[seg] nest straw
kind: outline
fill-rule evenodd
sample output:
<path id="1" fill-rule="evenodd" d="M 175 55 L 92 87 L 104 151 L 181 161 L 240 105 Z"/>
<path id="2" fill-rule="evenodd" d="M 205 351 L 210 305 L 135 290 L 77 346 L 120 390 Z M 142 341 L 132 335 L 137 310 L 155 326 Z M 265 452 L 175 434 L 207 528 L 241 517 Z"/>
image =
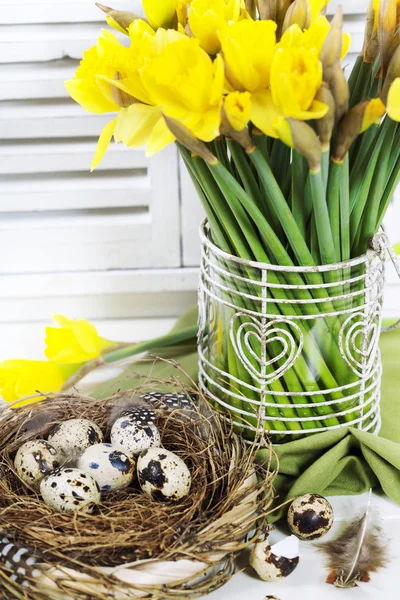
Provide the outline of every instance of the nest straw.
<path id="1" fill-rule="evenodd" d="M 166 389 L 197 398 L 191 410 L 167 410 L 154 405 L 163 446 L 179 455 L 189 467 L 192 477 L 192 487 L 189 495 L 178 502 L 161 502 L 142 493 L 136 483 L 127 489 L 102 496 L 102 504 L 94 515 L 56 513 L 44 503 L 37 491 L 27 488 L 17 477 L 13 465 L 13 459 L 18 448 L 28 440 L 45 438 L 53 426 L 68 419 L 80 417 L 91 419 L 99 425 L 107 438 L 110 427 L 110 415 L 126 396 L 126 392 L 101 400 L 75 394 L 61 393 L 37 399 L 35 403 L 19 408 L 7 408 L 0 416 L 1 439 L 0 444 L 0 590 L 4 598 L 45 599 L 74 599 L 125 600 L 150 595 L 155 598 L 168 599 L 203 595 L 223 585 L 233 574 L 235 556 L 262 533 L 273 501 L 273 483 L 276 473 L 272 468 L 254 464 L 256 452 L 266 440 L 259 440 L 249 449 L 234 433 L 227 420 L 212 409 L 198 389 L 184 387 L 178 376 L 167 381 L 147 380 L 143 386 L 131 394 L 143 394 L 150 391 Z M 2 536 L 6 536 L 10 544 L 14 544 L 7 557 L 1 556 Z M 28 549 L 17 565 L 12 562 L 12 555 L 22 548 Z M 36 560 L 34 566 L 27 564 L 32 557 Z"/>

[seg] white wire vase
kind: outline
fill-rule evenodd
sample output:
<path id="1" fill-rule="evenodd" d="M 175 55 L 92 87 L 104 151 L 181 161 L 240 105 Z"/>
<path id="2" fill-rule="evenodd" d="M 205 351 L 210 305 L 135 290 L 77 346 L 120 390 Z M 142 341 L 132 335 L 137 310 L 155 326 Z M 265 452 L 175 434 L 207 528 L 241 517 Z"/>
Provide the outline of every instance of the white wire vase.
<path id="1" fill-rule="evenodd" d="M 202 390 L 217 404 L 229 413 L 236 430 L 249 440 L 253 439 L 255 431 L 261 428 L 269 432 L 275 442 L 284 442 L 307 435 L 344 427 L 354 427 L 375 433 L 380 430 L 380 393 L 382 366 L 378 342 L 381 330 L 385 269 L 385 263 L 390 246 L 384 233 L 377 234 L 365 255 L 344 263 L 326 266 L 289 268 L 244 260 L 224 252 L 212 243 L 206 220 L 201 227 L 202 255 L 199 294 L 199 379 Z"/>

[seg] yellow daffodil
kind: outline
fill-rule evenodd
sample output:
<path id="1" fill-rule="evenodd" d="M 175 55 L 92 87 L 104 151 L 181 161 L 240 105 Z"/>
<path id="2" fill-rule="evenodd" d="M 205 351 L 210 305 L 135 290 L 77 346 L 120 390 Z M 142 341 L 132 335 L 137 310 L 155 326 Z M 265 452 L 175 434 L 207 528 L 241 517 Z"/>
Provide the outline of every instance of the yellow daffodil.
<path id="1" fill-rule="evenodd" d="M 194 38 L 184 38 L 172 44 L 167 45 L 162 52 L 149 63 L 141 72 L 143 82 L 155 104 L 160 107 L 165 115 L 183 124 L 198 138 L 203 141 L 211 141 L 218 135 L 221 116 L 222 96 L 224 81 L 224 67 L 222 59 L 219 55 L 213 62 L 206 52 L 202 49 Z"/>
<path id="2" fill-rule="evenodd" d="M 285 31 L 277 47 L 282 48 L 303 48 L 312 52 L 314 52 L 319 56 L 326 38 L 331 28 L 329 21 L 324 16 L 320 16 L 314 21 L 308 29 L 302 31 L 298 25 L 294 25 Z M 341 59 L 344 59 L 347 54 L 348 53 L 351 41 L 351 36 L 347 33 L 343 33 L 343 39 Z"/>
<path id="3" fill-rule="evenodd" d="M 178 22 L 184 29 L 186 25 L 188 18 L 189 10 L 192 0 L 177 0 L 176 11 Z"/>
<path id="4" fill-rule="evenodd" d="M 242 131 L 248 124 L 251 118 L 251 94 L 247 92 L 232 92 L 227 95 L 224 100 L 224 109 L 226 117 L 228 120 L 231 127 L 236 131 Z"/>
<path id="5" fill-rule="evenodd" d="M 151 25 L 154 29 L 163 28 L 167 28 L 171 26 L 176 12 L 177 0 L 143 0 L 142 2 L 146 17 Z"/>
<path id="6" fill-rule="evenodd" d="M 53 318 L 58 327 L 46 327 L 46 344 L 45 355 L 51 361 L 58 364 L 69 364 L 82 363 L 100 356 L 104 350 L 114 345 L 116 343 L 100 337 L 95 327 L 89 322 L 83 319 L 73 320 L 56 314 Z"/>
<path id="7" fill-rule="evenodd" d="M 363 133 L 373 125 L 379 123 L 386 111 L 386 107 L 385 106 L 380 98 L 369 99 L 363 116 L 360 133 Z"/>
<path id="8" fill-rule="evenodd" d="M 272 126 L 277 117 L 287 117 L 303 121 L 322 118 L 329 109 L 326 105 L 316 100 L 315 97 L 322 83 L 322 66 L 316 54 L 302 48 L 279 48 L 276 53 L 272 62 L 270 78 L 270 89 L 264 90 L 252 98 L 252 121 L 263 132 L 273 137 L 277 137 L 276 129 Z"/>
<path id="9" fill-rule="evenodd" d="M 191 31 L 199 41 L 203 49 L 210 54 L 216 54 L 220 49 L 220 45 L 219 32 L 226 27 L 228 23 L 237 22 L 241 14 L 242 0 L 192 0 L 190 8 L 189 23 Z"/>
<path id="10" fill-rule="evenodd" d="M 312 23 L 321 15 L 322 11 L 326 8 L 330 1 L 331 0 L 307 0 L 310 8 L 311 14 L 311 23 Z"/>
<path id="11" fill-rule="evenodd" d="M 271 63 L 275 53 L 276 31 L 276 23 L 272 21 L 261 21 L 243 20 L 228 27 L 220 33 L 221 45 L 226 68 L 226 72 L 229 83 L 237 90 L 253 92 L 267 88 L 269 84 Z"/>
<path id="12" fill-rule="evenodd" d="M 400 78 L 396 78 L 392 84 L 389 90 L 387 102 L 387 112 L 390 118 L 396 121 L 400 122 Z"/>
<path id="13" fill-rule="evenodd" d="M 59 391 L 67 380 L 77 368 L 76 366 L 62 366 L 52 362 L 16 359 L 17 360 L 7 360 L 0 363 L 0 396 L 7 402 L 12 403 L 21 398 L 35 394 L 39 391 L 44 393 L 56 391 Z M 14 405 L 18 407 L 31 403 L 37 399 L 30 399 Z"/>

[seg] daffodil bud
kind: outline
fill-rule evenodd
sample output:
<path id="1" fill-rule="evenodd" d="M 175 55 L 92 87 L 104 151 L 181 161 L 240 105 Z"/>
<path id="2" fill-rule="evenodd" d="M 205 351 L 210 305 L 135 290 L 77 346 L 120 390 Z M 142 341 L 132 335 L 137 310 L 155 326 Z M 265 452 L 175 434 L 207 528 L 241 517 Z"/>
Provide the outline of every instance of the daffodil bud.
<path id="1" fill-rule="evenodd" d="M 386 110 L 384 105 L 379 97 L 374 99 L 367 99 L 352 108 L 342 120 L 339 124 L 335 150 L 333 160 L 338 163 L 342 163 L 351 146 L 358 136 L 367 130 L 372 124 L 379 123 Z"/>
<path id="2" fill-rule="evenodd" d="M 399 43 L 397 38 L 398 34 L 397 21 L 397 0 L 380 0 L 378 18 L 378 41 L 381 60 L 381 76 L 385 78 L 390 61 Z"/>
<path id="3" fill-rule="evenodd" d="M 400 46 L 399 46 L 393 56 L 389 64 L 389 65 L 384 83 L 381 94 L 381 98 L 385 105 L 387 103 L 389 90 L 396 79 L 400 77 Z"/>
<path id="4" fill-rule="evenodd" d="M 285 144 L 294 149 L 305 157 L 309 165 L 310 171 L 317 174 L 321 169 L 322 151 L 321 144 L 314 130 L 306 122 L 293 119 L 280 117 L 275 120 L 273 126 L 276 133 Z"/>
<path id="5" fill-rule="evenodd" d="M 335 118 L 338 123 L 345 113 L 347 113 L 349 105 L 350 95 L 349 87 L 343 70 L 339 61 L 338 61 L 330 68 L 330 78 L 328 82 L 335 101 L 336 111 Z"/>
<path id="6" fill-rule="evenodd" d="M 279 31 L 282 27 L 287 13 L 292 3 L 292 0 L 277 0 L 276 5 L 276 21 L 278 25 Z"/>
<path id="7" fill-rule="evenodd" d="M 323 83 L 317 93 L 315 99 L 328 107 L 328 111 L 325 116 L 315 121 L 323 152 L 325 152 L 329 149 L 333 130 L 335 123 L 335 119 L 336 107 L 334 98 L 327 83 Z"/>
<path id="8" fill-rule="evenodd" d="M 255 20 L 256 18 L 256 0 L 245 0 L 245 7 L 248 14 Z"/>
<path id="9" fill-rule="evenodd" d="M 374 64 L 378 49 L 377 24 L 377 18 L 375 10 L 375 6 L 376 0 L 370 0 L 370 2 L 367 13 L 363 47 L 361 54 L 365 63 Z"/>
<path id="10" fill-rule="evenodd" d="M 99 3 L 96 3 L 96 6 L 106 14 L 106 20 L 108 25 L 113 28 L 127 35 L 130 24 L 141 17 L 131 12 L 115 10 L 109 7 L 103 5 Z"/>
<path id="11" fill-rule="evenodd" d="M 276 17 L 276 0 L 256 0 L 257 7 L 259 15 L 261 20 L 271 20 L 275 21 Z"/>
<path id="12" fill-rule="evenodd" d="M 142 0 L 143 8 L 146 16 L 150 24 L 154 29 L 163 28 L 169 28 L 172 24 L 176 15 L 177 0 Z"/>
<path id="13" fill-rule="evenodd" d="M 321 52 L 320 57 L 323 67 L 323 76 L 325 81 L 329 82 L 333 66 L 341 59 L 343 40 L 343 31 L 342 33 L 343 21 L 342 8 L 339 6 L 334 18 L 331 23 L 331 28 L 325 39 Z"/>
<path id="14" fill-rule="evenodd" d="M 117 86 L 110 83 L 111 94 L 112 98 L 116 105 L 122 108 L 126 108 L 132 104 L 138 102 L 138 100 Z M 123 78 L 121 74 L 117 72 L 114 78 L 116 82 L 120 81 Z"/>
<path id="15" fill-rule="evenodd" d="M 222 116 L 221 120 L 220 133 L 234 140 L 248 151 L 254 150 L 254 144 L 249 134 L 247 127 L 251 117 L 251 95 L 247 92 L 242 93 L 238 92 L 232 92 L 225 97 L 224 103 L 222 109 Z"/>
<path id="16" fill-rule="evenodd" d="M 290 6 L 286 13 L 282 29 L 282 32 L 285 32 L 291 26 L 296 24 L 302 29 L 307 29 L 311 22 L 311 12 L 310 7 L 307 0 L 295 0 Z"/>
<path id="17" fill-rule="evenodd" d="M 209 164 L 217 164 L 218 160 L 212 153 L 204 143 L 194 136 L 192 132 L 180 122 L 164 115 L 164 119 L 167 126 L 178 142 L 183 145 L 186 149 L 194 155 L 198 156 L 204 160 Z"/>

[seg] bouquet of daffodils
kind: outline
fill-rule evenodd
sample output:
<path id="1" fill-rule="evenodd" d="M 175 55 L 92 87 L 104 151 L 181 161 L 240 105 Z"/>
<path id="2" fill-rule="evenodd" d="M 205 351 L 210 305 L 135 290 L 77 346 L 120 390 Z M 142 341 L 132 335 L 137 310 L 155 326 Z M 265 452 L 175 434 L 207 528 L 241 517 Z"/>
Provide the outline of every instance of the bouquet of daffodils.
<path id="1" fill-rule="evenodd" d="M 338 263 L 364 254 L 373 235 L 378 231 L 400 176 L 400 41 L 399 31 L 400 9 L 398 0 L 370 0 L 363 49 L 350 74 L 345 72 L 345 59 L 351 40 L 342 30 L 343 20 L 340 6 L 331 22 L 325 17 L 329 0 L 143 0 L 145 18 L 100 5 L 110 26 L 126 36 L 125 42 L 109 30 L 103 30 L 95 46 L 86 51 L 74 78 L 66 82 L 68 93 L 90 113 L 113 113 L 100 136 L 92 166 L 93 170 L 100 162 L 111 140 L 133 147 L 146 145 L 149 156 L 176 141 L 207 215 L 211 239 L 222 250 L 243 259 L 289 267 L 307 267 Z M 342 412 L 336 415 L 334 401 L 340 402 L 341 391 L 319 399 L 318 390 L 335 390 L 355 379 L 340 355 L 336 336 L 342 323 L 340 316 L 321 326 L 312 320 L 304 320 L 303 334 L 307 339 L 293 374 L 287 373 L 269 389 L 277 408 L 269 408 L 266 417 L 284 417 L 284 423 L 274 422 L 275 429 L 313 430 L 355 422 L 350 402 L 341 405 Z M 316 274 L 308 277 L 276 274 L 276 285 L 271 285 L 275 313 L 290 318 L 299 307 L 291 305 L 291 284 L 302 284 L 305 307 L 314 298 L 324 312 L 327 305 Z M 241 362 L 232 356 L 229 339 L 221 339 L 223 316 L 219 315 L 215 329 L 216 349 L 222 367 L 240 381 L 247 381 L 247 390 L 255 388 Z M 292 397 L 293 409 L 287 406 L 288 398 L 278 394 L 295 390 L 313 392 L 313 407 L 296 409 L 297 395 Z M 248 347 L 248 361 L 257 361 L 259 354 L 257 335 L 252 337 Z M 228 400 L 248 415 L 250 409 L 237 391 Z M 328 283 L 335 292 L 335 274 L 327 274 Z M 296 422 L 296 415 L 308 416 L 306 424 Z M 267 364 L 278 361 L 272 342 L 268 349 L 275 358 Z"/>

